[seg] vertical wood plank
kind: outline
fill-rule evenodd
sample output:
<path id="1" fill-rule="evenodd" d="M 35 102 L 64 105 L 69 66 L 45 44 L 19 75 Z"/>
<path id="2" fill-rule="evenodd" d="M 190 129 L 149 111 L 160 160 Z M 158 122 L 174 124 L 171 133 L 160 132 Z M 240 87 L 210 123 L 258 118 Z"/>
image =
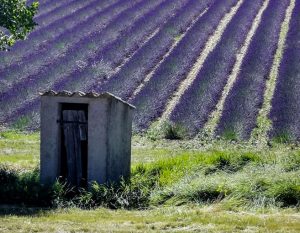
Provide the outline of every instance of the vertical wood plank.
<path id="1" fill-rule="evenodd" d="M 83 176 L 82 161 L 82 152 L 81 141 L 87 138 L 87 129 L 85 124 L 81 124 L 78 122 L 86 122 L 85 112 L 81 110 L 63 110 L 63 121 L 67 122 L 63 124 L 63 128 L 65 139 L 65 143 L 67 158 L 67 179 L 72 185 L 80 186 L 82 181 Z"/>

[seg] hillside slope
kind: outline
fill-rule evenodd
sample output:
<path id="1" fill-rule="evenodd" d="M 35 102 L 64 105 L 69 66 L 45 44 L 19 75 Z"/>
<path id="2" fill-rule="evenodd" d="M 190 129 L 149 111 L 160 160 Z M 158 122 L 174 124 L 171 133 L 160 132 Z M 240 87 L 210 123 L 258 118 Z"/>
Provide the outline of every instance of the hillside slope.
<path id="1" fill-rule="evenodd" d="M 39 92 L 51 89 L 56 90 L 110 92 L 137 106 L 134 118 L 134 130 L 143 131 L 151 127 L 154 122 L 160 123 L 169 121 L 179 124 L 186 129 L 190 137 L 205 132 L 212 135 L 220 135 L 230 139 L 263 140 L 269 137 L 293 140 L 300 140 L 300 122 L 299 86 L 300 74 L 299 19 L 300 0 L 230 0 L 226 1 L 204 0 L 88 0 L 84 1 L 68 0 L 41 0 L 39 14 L 35 17 L 39 25 L 29 36 L 27 40 L 18 42 L 9 52 L 0 52 L 0 124 L 35 128 L 39 128 Z"/>

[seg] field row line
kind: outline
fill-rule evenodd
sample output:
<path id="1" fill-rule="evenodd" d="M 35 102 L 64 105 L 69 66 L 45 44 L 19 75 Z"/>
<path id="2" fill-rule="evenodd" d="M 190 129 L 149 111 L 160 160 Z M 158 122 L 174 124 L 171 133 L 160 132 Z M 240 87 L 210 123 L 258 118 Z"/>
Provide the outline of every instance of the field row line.
<path id="1" fill-rule="evenodd" d="M 137 110 L 134 116 L 134 127 L 138 130 L 143 130 L 149 127 L 152 122 L 160 118 L 165 110 L 169 100 L 170 100 L 180 85 L 187 76 L 203 50 L 208 40 L 215 32 L 224 16 L 231 11 L 233 7 L 237 4 L 238 0 L 229 0 L 227 1 L 217 1 L 212 4 L 207 13 L 203 15 L 172 52 L 161 65 L 150 80 L 141 91 L 132 101 L 133 104 L 137 106 Z"/>
<path id="2" fill-rule="evenodd" d="M 82 89 L 83 88 L 88 91 L 93 90 L 98 91 L 98 87 L 105 83 L 109 82 L 112 77 L 125 65 L 130 61 L 131 57 L 135 54 L 154 36 L 159 32 L 159 26 L 165 22 L 170 17 L 172 17 L 171 11 L 170 11 L 165 15 L 159 12 L 167 11 L 165 7 L 169 5 L 169 1 L 162 1 L 161 6 L 157 6 L 159 10 L 155 10 L 151 11 L 149 17 L 153 17 L 158 14 L 161 14 L 162 17 L 155 17 L 149 24 L 149 20 L 142 19 L 136 23 L 131 30 L 121 37 L 117 38 L 117 40 L 110 43 L 102 49 L 97 52 L 93 57 L 89 59 L 84 68 L 79 72 L 72 73 L 61 80 L 67 80 L 70 82 L 76 76 L 81 83 L 84 83 L 84 85 L 78 86 L 74 81 L 73 83 Z M 103 78 L 103 75 L 99 75 L 95 74 L 89 75 L 89 68 L 93 63 L 97 63 L 98 59 L 102 61 L 110 71 L 105 75 L 109 77 Z M 176 3 L 177 7 L 171 10 L 174 10 L 183 3 L 179 1 L 172 3 Z M 122 45 L 129 43 L 125 49 Z M 155 22 L 160 18 L 160 22 Z M 142 25 L 139 24 L 138 22 L 142 22 Z M 143 30 L 139 30 L 141 26 Z M 60 90 L 61 86 L 57 89 Z M 134 34 L 136 36 L 132 38 Z M 102 69 L 101 65 L 99 69 Z M 57 86 L 53 88 L 56 89 Z"/>
<path id="3" fill-rule="evenodd" d="M 279 73 L 279 69 L 283 55 L 285 45 L 289 28 L 290 23 L 292 16 L 292 14 L 296 4 L 296 0 L 291 0 L 290 4 L 287 9 L 285 18 L 281 26 L 280 35 L 276 52 L 274 58 L 272 68 L 270 74 L 266 83 L 266 89 L 265 89 L 263 105 L 259 112 L 257 119 L 257 126 L 252 132 L 250 140 L 251 142 L 257 141 L 267 143 L 268 133 L 272 127 L 272 123 L 268 116 L 272 107 L 271 102 L 273 98 L 276 86 L 278 75 Z"/>
<path id="4" fill-rule="evenodd" d="M 182 81 L 177 89 L 171 98 L 168 102 L 164 111 L 161 117 L 157 121 L 159 122 L 158 125 L 159 126 L 165 121 L 169 119 L 170 115 L 176 106 L 179 102 L 181 97 L 188 88 L 193 82 L 197 75 L 201 69 L 204 62 L 212 50 L 216 47 L 217 43 L 221 40 L 222 35 L 226 28 L 228 24 L 237 12 L 244 0 L 239 0 L 237 4 L 223 17 L 214 33 L 210 36 L 203 49 L 200 56 L 195 63 L 186 78 Z"/>
<path id="5" fill-rule="evenodd" d="M 34 20 L 38 23 L 37 28 L 37 30 L 39 30 L 44 27 L 54 22 L 67 15 L 69 15 L 73 14 L 78 10 L 90 4 L 95 0 L 89 0 L 84 2 L 80 2 L 76 1 L 73 0 L 73 1 L 63 3 L 62 5 L 56 8 L 55 9 L 44 16 L 42 17 L 38 17 Z"/>
<path id="6" fill-rule="evenodd" d="M 6 103 L 8 99 L 9 100 L 18 99 L 21 95 L 25 96 L 26 94 L 26 99 L 38 97 L 36 93 L 32 93 L 30 90 L 34 85 L 41 90 L 49 88 L 51 84 L 52 84 L 61 77 L 63 73 L 59 71 L 59 68 L 64 68 L 64 75 L 65 77 L 67 72 L 73 72 L 77 71 L 78 66 L 74 66 L 74 62 L 83 59 L 91 59 L 95 53 L 91 54 L 91 50 L 84 54 L 79 52 L 83 52 L 83 45 L 79 50 L 72 46 L 72 50 L 68 50 L 68 58 L 65 54 L 66 59 L 61 64 L 62 57 L 60 56 L 53 60 L 50 60 L 46 65 L 45 63 L 43 69 L 39 70 L 35 74 L 30 74 L 11 87 L 11 89 L 6 91 L 7 92 L 2 93 L 2 100 L 5 100 Z M 148 4 L 148 1 L 143 0 L 139 2 L 138 7 L 141 8 L 146 5 L 145 9 L 141 9 L 137 10 L 135 5 L 126 10 L 119 15 L 110 22 L 118 31 L 113 34 L 109 31 L 113 30 L 108 28 L 107 24 L 102 30 L 103 34 L 102 35 L 100 31 L 96 34 L 91 37 L 96 40 L 98 35 L 103 40 L 98 42 L 103 46 L 96 48 L 96 52 L 100 50 L 105 46 L 114 41 L 120 37 L 122 32 L 126 31 L 126 26 L 131 25 L 133 20 L 135 22 L 142 18 L 142 11 L 149 12 L 159 5 L 162 1 L 158 1 L 153 4 Z M 117 17 L 122 17 L 124 13 L 126 17 L 126 21 L 120 22 Z M 19 100 L 14 108 L 20 107 L 23 101 Z M 43 82 L 46 77 L 48 78 L 47 83 Z M 83 43 L 85 46 L 87 42 L 84 39 Z M 72 56 L 73 51 L 77 56 Z M 127 14 L 131 11 L 131 15 Z M 68 66 L 65 68 L 66 65 L 70 65 L 71 67 Z M 12 106 L 8 106 L 9 108 Z"/>
<path id="7" fill-rule="evenodd" d="M 200 13 L 198 17 L 196 17 L 184 32 L 177 38 L 176 39 L 169 49 L 168 51 L 162 58 L 154 67 L 146 76 L 139 86 L 135 89 L 133 93 L 128 99 L 128 101 L 131 101 L 143 88 L 147 82 L 149 82 L 152 77 L 156 71 L 165 60 L 171 54 L 174 49 L 185 36 L 187 32 L 191 29 L 198 20 L 207 12 L 208 8 L 207 8 L 202 12 Z"/>
<path id="8" fill-rule="evenodd" d="M 228 79 L 227 83 L 223 90 L 222 95 L 216 106 L 215 110 L 210 115 L 209 119 L 203 128 L 203 132 L 208 133 L 209 136 L 214 136 L 216 129 L 221 117 L 224 108 L 224 104 L 227 97 L 233 86 L 234 85 L 237 78 L 243 61 L 253 37 L 257 29 L 260 24 L 262 17 L 262 16 L 268 5 L 270 1 L 271 0 L 266 0 L 260 10 L 255 19 L 249 32 L 247 36 L 244 44 L 238 53 L 236 57 L 236 61 L 233 68 L 232 72 Z"/>
<path id="9" fill-rule="evenodd" d="M 233 87 L 228 95 L 224 104 L 224 107 L 220 121 L 215 133 L 223 137 L 234 140 L 248 140 L 250 137 L 253 130 L 256 126 L 258 113 L 263 104 L 263 101 L 267 78 L 269 77 L 272 65 L 277 48 L 279 39 L 282 22 L 284 22 L 286 10 L 290 4 L 290 0 L 271 0 L 267 8 L 262 17 L 261 22 L 249 46 L 249 48 L 242 63 L 239 74 Z"/>
<path id="10" fill-rule="evenodd" d="M 131 59 L 142 47 L 144 45 L 150 40 L 158 33 L 160 29 L 158 28 L 157 28 L 147 36 L 143 42 L 143 43 L 139 48 L 129 55 L 124 58 L 121 63 L 117 67 L 113 68 L 113 69 L 107 78 L 108 81 L 110 79 L 119 72 L 121 71 L 121 70 Z M 93 80 L 91 84 L 87 84 L 85 88 L 83 88 L 87 90 L 85 91 L 91 91 L 97 82 L 97 80 Z"/>
<path id="11" fill-rule="evenodd" d="M 74 0 L 61 1 L 57 1 L 54 4 L 52 0 L 47 0 L 49 1 L 42 1 L 44 2 L 39 1 L 39 9 L 43 9 L 41 11 L 39 10 L 35 16 L 34 19 L 37 20 L 37 19 L 46 17 L 52 13 L 53 12 L 67 4 L 74 1 Z M 35 1 L 28 2 L 27 0 L 28 4 L 31 4 Z"/>
<path id="12" fill-rule="evenodd" d="M 143 42 L 143 43 L 140 47 L 140 48 L 135 51 L 124 59 L 121 64 L 116 67 L 115 70 L 114 74 L 120 71 L 124 65 L 126 65 L 129 60 L 141 49 L 143 45 L 147 44 L 149 40 L 150 40 L 159 32 L 160 28 L 155 29 L 151 34 L 146 37 L 146 38 Z"/>
<path id="13" fill-rule="evenodd" d="M 128 7 L 122 8 L 121 0 L 105 1 L 100 2 L 96 0 L 71 13 L 57 19 L 48 25 L 38 28 L 31 33 L 26 41 L 19 41 L 12 49 L 11 53 L 2 58 L 2 64 L 0 64 L 0 71 L 3 77 L 7 79 L 13 75 L 11 71 L 18 72 L 21 68 L 25 70 L 26 66 L 35 66 L 33 67 L 41 66 L 40 62 L 46 62 L 46 58 L 52 54 L 59 53 L 56 51 L 63 51 L 60 53 L 65 53 L 70 48 L 76 45 L 82 38 L 87 37 L 96 31 L 102 28 L 103 22 L 107 23 L 110 19 L 115 17 L 123 11 L 130 7 L 131 3 L 129 4 L 124 1 L 123 5 L 128 5 Z M 35 57 L 40 54 L 43 54 L 43 59 L 41 61 Z M 120 12 L 115 12 L 116 8 L 120 8 Z M 100 6 L 102 10 L 97 10 Z M 89 17 L 85 17 L 86 13 Z M 73 38 L 69 36 L 73 34 Z"/>
<path id="14" fill-rule="evenodd" d="M 20 112 L 26 111 L 25 109 L 27 105 L 30 106 L 37 105 L 38 96 L 34 96 L 32 100 L 28 101 L 26 102 L 28 103 L 19 103 L 19 107 L 17 109 L 14 105 L 14 111 L 10 111 L 9 117 L 10 115 L 11 117 L 14 113 L 18 112 L 22 111 Z M 153 29 L 152 28 L 148 35 L 145 35 L 145 38 L 142 40 L 143 44 L 147 42 L 154 36 L 155 36 L 158 31 L 157 27 Z M 51 87 L 55 89 L 54 87 L 64 83 L 63 81 L 70 81 L 65 79 L 67 78 L 65 77 L 64 76 L 63 80 L 57 80 L 57 82 L 54 82 L 52 86 Z M 123 60 L 119 67 L 116 67 L 116 70 L 113 71 L 113 73 L 118 71 L 121 67 L 121 66 L 125 65 L 128 60 L 130 60 L 130 56 L 129 58 L 125 59 L 125 61 Z M 168 2 L 166 1 L 161 1 L 161 4 L 165 4 Z M 75 84 L 76 80 L 74 80 L 73 79 L 72 84 Z M 179 0 L 178 2 L 179 6 L 181 4 Z M 154 8 L 156 7 L 153 7 L 152 11 L 154 12 Z M 119 40 L 122 38 L 118 37 Z M 137 20 L 135 23 L 136 23 L 139 21 Z M 86 86 L 87 86 L 85 82 L 84 84 Z M 82 83 L 82 80 L 79 81 Z M 158 7 L 158 6 L 159 5 L 155 6 Z M 133 54 L 130 55 L 133 56 Z M 136 52 L 138 51 L 133 51 Z M 85 68 L 87 67 L 82 67 Z M 141 47 L 140 45 L 139 47 Z M 71 76 L 70 78 L 72 78 Z M 150 11 L 149 12 L 150 14 Z M 88 72 L 88 69 L 87 70 Z M 31 110 L 31 107 L 30 108 Z"/>
<path id="15" fill-rule="evenodd" d="M 209 7 L 210 0 L 198 1 L 200 0 L 192 0 L 187 2 L 181 9 L 160 27 L 159 33 L 140 49 L 123 68 L 122 71 L 117 74 L 107 82 L 103 82 L 103 85 L 99 85 L 95 87 L 95 90 L 99 92 L 108 91 L 113 93 L 126 100 L 131 97 L 138 86 L 142 83 L 145 78 L 170 49 L 170 48 L 178 36 L 185 32 L 188 27 L 192 22 L 205 8 Z M 115 60 L 114 57 L 108 60 Z M 157 68 L 160 69 L 162 65 Z M 155 78 L 155 74 L 152 78 Z"/>

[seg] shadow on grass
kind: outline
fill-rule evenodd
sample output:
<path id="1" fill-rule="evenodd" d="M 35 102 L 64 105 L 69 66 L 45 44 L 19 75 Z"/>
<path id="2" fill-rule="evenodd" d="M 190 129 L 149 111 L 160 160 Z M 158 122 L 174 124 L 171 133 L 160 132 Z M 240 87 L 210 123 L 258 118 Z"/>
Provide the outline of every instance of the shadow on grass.
<path id="1" fill-rule="evenodd" d="M 49 187 L 44 186 L 39 183 L 39 170 L 27 171 L 21 171 L 15 170 L 2 166 L 0 169 L 0 215 L 9 215 L 13 214 L 20 215 L 31 215 L 36 214 L 46 210 L 54 210 L 58 208 L 70 208 L 75 207 L 83 209 L 93 209 L 101 206 L 112 209 L 144 209 L 149 206 L 150 194 L 157 182 L 157 177 L 151 174 L 150 175 L 137 173 L 133 174 L 130 180 L 126 180 L 122 179 L 119 183 L 98 184 L 97 182 L 91 182 L 89 189 L 72 187 L 68 182 L 59 180 Z"/>
<path id="2" fill-rule="evenodd" d="M 52 211 L 56 209 L 56 208 L 37 207 L 33 206 L 18 205 L 14 205 L 0 204 L 0 216 L 30 216 L 37 217 L 44 213 L 48 211 Z"/>

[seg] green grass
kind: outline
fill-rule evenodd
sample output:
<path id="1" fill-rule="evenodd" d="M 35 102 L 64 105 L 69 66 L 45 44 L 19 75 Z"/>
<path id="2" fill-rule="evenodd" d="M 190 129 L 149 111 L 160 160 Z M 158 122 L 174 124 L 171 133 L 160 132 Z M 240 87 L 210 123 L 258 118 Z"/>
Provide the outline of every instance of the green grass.
<path id="1" fill-rule="evenodd" d="M 9 166 L 22 168 L 29 169 L 33 169 L 37 167 L 39 163 L 39 134 L 35 133 L 27 134 L 29 133 L 19 133 L 16 131 L 9 131 L 5 132 L 0 132 L 0 163 L 4 163 Z"/>
<path id="2" fill-rule="evenodd" d="M 79 206 L 89 205 L 91 196 L 102 200 L 102 206 L 118 203 L 117 208 L 124 207 L 132 210 L 119 210 L 115 211 L 103 208 L 84 210 L 74 208 L 52 209 L 29 208 L 17 206 L 15 210 L 10 206 L 0 206 L 0 232 L 98 232 L 167 231 L 239 232 L 300 232 L 300 224 L 299 204 L 300 198 L 300 149 L 297 145 L 287 144 L 274 144 L 268 147 L 239 142 L 186 140 L 179 141 L 159 140 L 154 141 L 140 136 L 134 136 L 133 140 L 132 169 L 132 186 L 137 192 L 128 191 L 127 183 L 122 189 L 108 189 L 110 195 L 104 197 L 99 191 L 93 194 L 85 193 L 80 197 Z M 29 184 L 37 177 L 32 173 L 39 163 L 39 133 L 26 134 L 14 131 L 0 133 L 0 165 L 4 164 L 13 171 L 23 171 L 19 184 L 19 189 L 25 184 Z M 25 192 L 32 201 L 30 184 Z M 120 199 L 129 201 L 129 205 L 119 204 Z M 139 206 L 147 209 L 136 210 Z M 19 190 L 21 197 L 24 190 Z"/>
<path id="3" fill-rule="evenodd" d="M 66 209 L 51 211 L 41 211 L 36 214 L 30 216 L 14 215 L 0 218 L 0 231 L 3 232 L 171 232 L 175 231 L 180 232 L 259 232 L 263 233 L 268 232 L 299 232 L 300 228 L 299 223 L 299 215 L 289 211 L 264 213 L 236 212 L 232 212 L 220 210 L 218 206 L 206 206 L 202 207 L 191 205 L 192 206 L 170 207 L 164 207 L 155 209 L 138 211 L 115 210 L 115 211 L 102 208 L 94 210 Z"/>

